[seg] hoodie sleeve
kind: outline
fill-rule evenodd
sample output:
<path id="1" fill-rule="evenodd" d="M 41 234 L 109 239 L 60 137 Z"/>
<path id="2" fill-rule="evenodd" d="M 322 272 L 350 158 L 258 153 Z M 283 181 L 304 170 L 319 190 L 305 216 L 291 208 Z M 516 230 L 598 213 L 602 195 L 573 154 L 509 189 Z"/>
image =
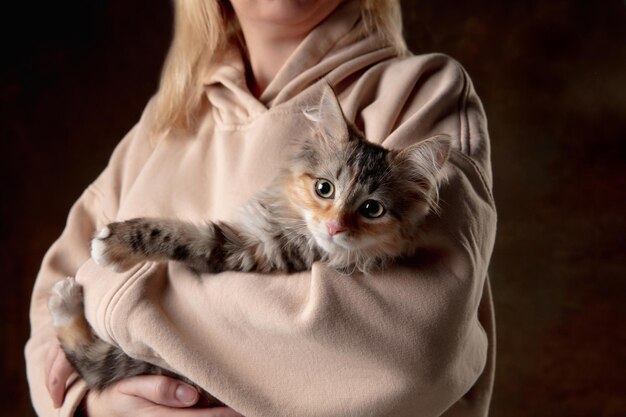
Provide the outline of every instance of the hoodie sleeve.
<path id="1" fill-rule="evenodd" d="M 87 316 L 101 336 L 120 345 L 127 353 L 172 369 L 192 380 L 247 417 L 274 416 L 322 417 L 357 416 L 438 416 L 449 410 L 447 415 L 474 416 L 485 415 L 490 393 L 490 366 L 490 311 L 487 271 L 494 241 L 496 217 L 491 187 L 487 132 L 482 108 L 462 68 L 445 56 L 412 57 L 372 69 L 373 75 L 364 74 L 353 88 L 339 92 L 347 114 L 358 115 L 368 137 L 398 149 L 440 132 L 457 139 L 448 166 L 447 181 L 441 188 L 441 213 L 428 217 L 423 243 L 415 257 L 376 275 L 342 275 L 318 263 L 310 271 L 293 275 L 226 273 L 199 277 L 176 263 L 139 265 L 124 277 L 86 262 L 78 273 L 78 280 L 86 285 Z M 479 384 L 483 400 L 473 408 L 463 399 Z M 117 290 L 109 290 L 114 282 Z"/>
<path id="2" fill-rule="evenodd" d="M 33 289 L 30 310 L 31 333 L 25 347 L 25 356 L 28 380 L 32 402 L 38 415 L 42 417 L 54 416 L 65 417 L 73 416 L 76 409 L 87 389 L 85 383 L 75 373 L 69 380 L 67 393 L 61 409 L 55 409 L 46 388 L 45 362 L 47 352 L 52 341 L 56 338 L 47 307 L 50 291 L 56 282 L 70 276 L 75 276 L 78 269 L 89 257 L 90 241 L 94 232 L 114 218 L 121 197 L 130 186 L 140 167 L 152 150 L 147 135 L 144 117 L 141 122 L 132 129 L 116 148 L 107 167 L 101 174 L 83 193 L 71 208 L 64 231 L 47 252 L 44 258 Z"/>

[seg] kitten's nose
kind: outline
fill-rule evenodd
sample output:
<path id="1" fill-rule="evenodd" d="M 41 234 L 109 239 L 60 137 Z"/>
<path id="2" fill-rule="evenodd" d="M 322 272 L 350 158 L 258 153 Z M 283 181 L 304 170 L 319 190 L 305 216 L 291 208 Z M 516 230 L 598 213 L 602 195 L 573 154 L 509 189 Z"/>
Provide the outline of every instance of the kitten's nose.
<path id="1" fill-rule="evenodd" d="M 327 226 L 328 232 L 331 236 L 333 236 L 346 230 L 345 226 L 339 223 L 334 221 L 329 221 L 331 222 L 327 222 Z"/>

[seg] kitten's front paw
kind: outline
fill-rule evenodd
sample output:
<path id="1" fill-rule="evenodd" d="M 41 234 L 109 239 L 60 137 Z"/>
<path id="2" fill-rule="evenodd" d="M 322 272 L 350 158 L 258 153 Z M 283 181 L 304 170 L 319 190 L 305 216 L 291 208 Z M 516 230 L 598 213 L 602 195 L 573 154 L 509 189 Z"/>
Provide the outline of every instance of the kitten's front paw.
<path id="1" fill-rule="evenodd" d="M 69 277 L 56 283 L 52 289 L 48 304 L 48 308 L 53 320 L 54 327 L 61 327 L 69 324 L 75 319 L 83 315 L 83 303 L 82 288 L 73 278 Z"/>
<path id="2" fill-rule="evenodd" d="M 109 227 L 104 227 L 95 234 L 91 242 L 91 256 L 97 265 L 103 266 L 107 266 L 111 264 L 107 242 L 104 240 L 110 237 L 111 232 Z"/>
<path id="3" fill-rule="evenodd" d="M 97 265 L 110 267 L 116 272 L 122 272 L 129 269 L 140 261 L 132 252 L 130 248 L 126 245 L 120 237 L 118 227 L 124 223 L 111 223 L 96 233 L 91 242 L 91 256 Z"/>

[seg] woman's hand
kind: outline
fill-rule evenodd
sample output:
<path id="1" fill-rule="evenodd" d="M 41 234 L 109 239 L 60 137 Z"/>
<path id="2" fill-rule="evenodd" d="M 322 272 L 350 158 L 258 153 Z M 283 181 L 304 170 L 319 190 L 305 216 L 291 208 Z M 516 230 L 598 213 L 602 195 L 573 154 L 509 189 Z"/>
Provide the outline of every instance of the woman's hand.
<path id="1" fill-rule="evenodd" d="M 125 416 L 168 417 L 244 417 L 235 411 L 227 407 L 211 408 L 186 408 L 194 405 L 199 400 L 199 395 L 195 388 L 176 379 L 163 376 L 147 375 L 128 378 L 117 382 L 100 393 L 89 392 L 86 399 L 85 408 L 87 417 L 121 417 Z"/>
<path id="2" fill-rule="evenodd" d="M 74 370 L 72 366 L 67 359 L 65 353 L 61 348 L 59 343 L 55 340 L 50 347 L 46 360 L 46 385 L 55 407 L 59 408 L 63 402 L 66 389 L 66 382 Z"/>
<path id="3" fill-rule="evenodd" d="M 88 392 L 85 403 L 86 413 L 89 417 L 112 416 L 126 416 L 131 415 L 153 417 L 167 416 L 176 417 L 244 417 L 235 411 L 226 407 L 212 408 L 186 408 L 193 406 L 200 398 L 195 388 L 176 379 L 163 376 L 139 376 L 125 379 L 109 387 L 100 393 Z M 46 362 L 47 387 L 55 407 L 61 407 L 65 395 L 67 380 L 74 370 L 57 341 L 50 346 Z"/>

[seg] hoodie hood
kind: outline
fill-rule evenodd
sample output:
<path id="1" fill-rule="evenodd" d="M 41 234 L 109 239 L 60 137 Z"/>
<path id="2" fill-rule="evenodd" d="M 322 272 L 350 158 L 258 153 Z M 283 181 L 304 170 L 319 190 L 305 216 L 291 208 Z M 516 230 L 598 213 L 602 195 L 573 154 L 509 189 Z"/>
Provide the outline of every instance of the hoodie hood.
<path id="1" fill-rule="evenodd" d="M 206 96 L 213 109 L 216 121 L 231 125 L 248 123 L 269 109 L 287 102 L 324 77 L 332 86 L 356 74 L 360 71 L 379 62 L 396 56 L 396 50 L 379 36 L 375 34 L 360 36 L 358 26 L 362 24 L 359 1 L 352 0 L 344 3 L 304 39 L 287 60 L 259 98 L 254 97 L 247 87 L 244 62 L 239 48 L 233 48 L 219 67 L 207 76 L 204 82 Z"/>

